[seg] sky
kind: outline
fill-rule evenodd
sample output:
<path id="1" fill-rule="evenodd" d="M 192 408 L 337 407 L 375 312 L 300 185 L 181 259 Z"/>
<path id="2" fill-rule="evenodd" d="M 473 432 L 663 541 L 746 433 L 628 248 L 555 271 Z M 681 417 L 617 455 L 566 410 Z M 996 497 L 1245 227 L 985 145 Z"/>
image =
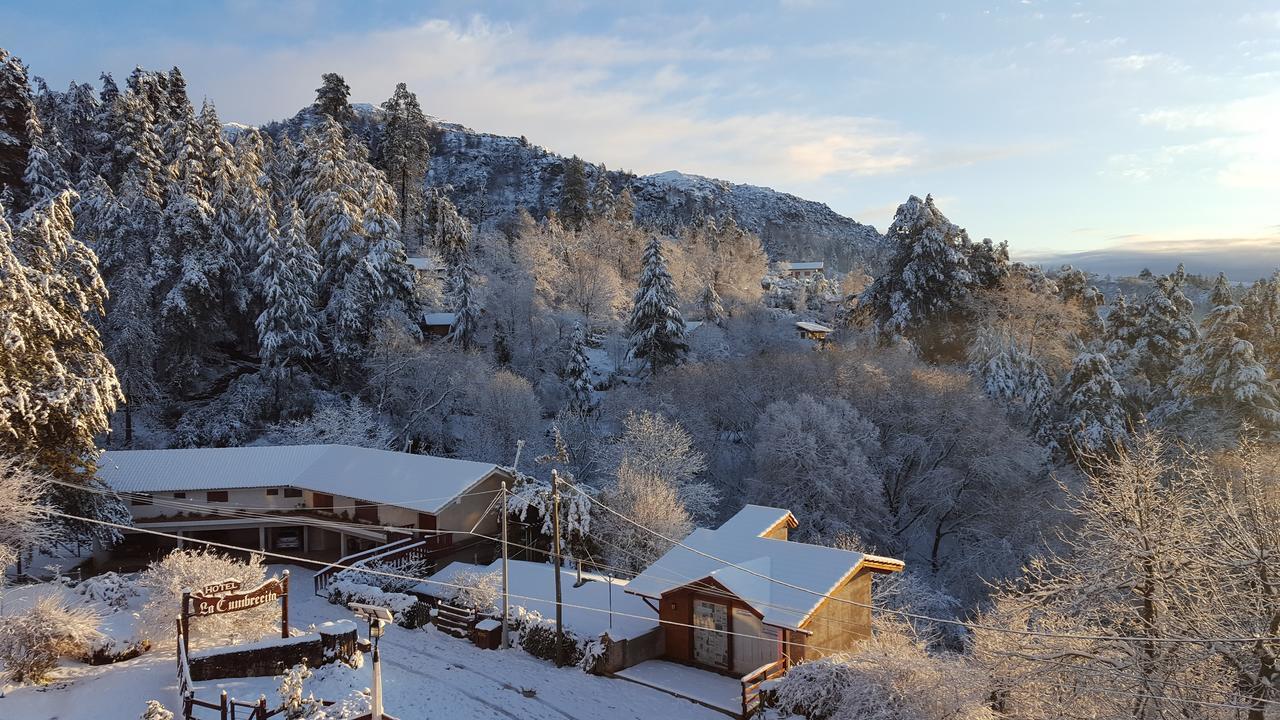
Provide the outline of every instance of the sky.
<path id="1" fill-rule="evenodd" d="M 0 4 L 1 42 L 53 86 L 93 80 L 105 69 L 122 78 L 135 64 L 154 69 L 180 65 L 195 99 L 213 99 L 224 120 L 255 124 L 292 115 L 312 100 L 322 72 L 344 74 L 356 102 L 380 103 L 405 81 L 430 114 L 484 131 L 520 136 L 551 150 L 643 174 L 673 169 L 792 192 L 884 230 L 908 195 L 932 193 L 945 214 L 975 237 L 1009 241 L 1014 257 L 1045 262 L 1073 260 L 1103 271 L 1163 270 L 1184 255 L 1212 270 L 1261 276 L 1280 263 L 1280 7 L 1260 2 L 1002 0 L 998 2 L 838 2 L 833 0 L 607 3 L 568 0 L 509 2 L 276 1 L 74 3 L 45 0 Z"/>

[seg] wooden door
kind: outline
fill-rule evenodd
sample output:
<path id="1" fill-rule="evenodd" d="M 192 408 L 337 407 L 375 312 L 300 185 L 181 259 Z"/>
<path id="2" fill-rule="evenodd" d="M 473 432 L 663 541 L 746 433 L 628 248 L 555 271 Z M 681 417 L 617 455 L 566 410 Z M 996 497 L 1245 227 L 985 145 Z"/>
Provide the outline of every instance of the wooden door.
<path id="1" fill-rule="evenodd" d="M 693 611 L 693 637 L 694 661 L 707 666 L 725 669 L 729 668 L 728 659 L 728 605 L 695 599 Z"/>
<path id="2" fill-rule="evenodd" d="M 745 608 L 734 608 L 732 616 L 734 637 L 732 671 L 736 674 L 745 675 L 765 665 L 778 660 L 781 656 L 779 632 L 776 628 L 765 626 L 756 614 Z"/>
<path id="3" fill-rule="evenodd" d="M 326 493 L 315 492 L 313 495 L 313 504 L 314 508 L 331 510 L 333 507 L 333 496 Z"/>

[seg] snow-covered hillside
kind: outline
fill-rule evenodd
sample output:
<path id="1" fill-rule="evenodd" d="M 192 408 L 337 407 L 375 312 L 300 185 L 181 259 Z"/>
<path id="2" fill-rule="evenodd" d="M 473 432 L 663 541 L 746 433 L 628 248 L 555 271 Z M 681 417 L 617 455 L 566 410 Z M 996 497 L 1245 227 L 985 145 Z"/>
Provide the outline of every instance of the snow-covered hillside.
<path id="1" fill-rule="evenodd" d="M 883 248 L 883 237 L 875 228 L 836 213 L 826 205 L 764 187 L 734 183 L 676 171 L 640 176 L 618 171 L 607 172 L 615 195 L 629 186 L 636 202 L 636 216 L 641 225 L 671 232 L 701 216 L 723 217 L 728 214 L 741 226 L 759 235 L 772 260 L 825 260 L 833 269 L 844 270 L 856 263 L 873 263 Z M 523 207 L 537 218 L 559 206 L 565 158 L 525 139 L 482 132 L 430 116 L 432 156 L 427 185 L 453 187 L 451 197 L 460 211 L 474 223 L 497 228 Z M 354 104 L 356 133 L 366 135 L 377 150 L 381 111 L 368 104 Z M 266 128 L 272 132 L 282 129 L 292 133 L 309 126 L 315 111 L 308 107 L 289 120 Z M 594 184 L 602 166 L 587 165 L 588 184 Z"/>

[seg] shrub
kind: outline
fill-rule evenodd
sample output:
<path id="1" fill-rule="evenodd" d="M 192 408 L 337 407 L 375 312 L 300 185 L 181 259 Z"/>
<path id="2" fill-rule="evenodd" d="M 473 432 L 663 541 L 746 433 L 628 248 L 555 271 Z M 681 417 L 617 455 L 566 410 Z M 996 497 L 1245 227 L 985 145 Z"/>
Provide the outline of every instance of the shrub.
<path id="1" fill-rule="evenodd" d="M 127 608 L 131 599 L 140 595 L 136 582 L 112 572 L 107 573 L 86 579 L 75 586 L 75 592 L 90 600 L 101 602 L 114 609 L 119 610 Z"/>
<path id="2" fill-rule="evenodd" d="M 159 702 L 155 700 L 148 700 L 144 713 L 140 716 L 140 720 L 173 720 L 174 714 L 166 708 Z"/>
<path id="3" fill-rule="evenodd" d="M 556 654 L 556 633 L 554 624 L 548 621 L 543 620 L 531 623 L 522 629 L 520 636 L 520 645 L 523 650 L 534 656 L 545 660 L 554 661 Z M 584 657 L 584 651 L 577 637 L 566 629 L 564 645 L 564 660 L 566 664 L 578 665 Z"/>
<path id="4" fill-rule="evenodd" d="M 171 642 L 175 626 L 174 619 L 179 614 L 183 591 L 230 579 L 238 580 L 246 588 L 253 588 L 266 580 L 266 569 L 261 555 L 251 555 L 246 562 L 214 551 L 202 550 L 176 550 L 154 563 L 139 575 L 138 586 L 149 595 L 141 614 L 140 633 L 151 642 Z M 220 643 L 232 643 L 248 640 L 256 640 L 277 630 L 279 626 L 279 610 L 273 603 L 238 612 L 193 618 L 190 625 L 192 647 Z"/>
<path id="5" fill-rule="evenodd" d="M 393 614 L 396 624 L 408 628 L 419 627 L 423 622 L 423 618 L 426 614 L 418 611 L 419 599 L 414 596 L 402 593 L 386 592 L 375 586 L 360 583 L 344 578 L 340 574 L 329 586 L 327 598 L 331 603 L 344 606 L 352 602 L 368 604 L 388 608 Z"/>
<path id="6" fill-rule="evenodd" d="M 469 570 L 464 570 L 456 574 L 451 583 L 460 586 L 450 602 L 456 605 L 472 609 L 479 613 L 486 614 L 495 611 L 497 603 L 501 595 L 500 575 L 495 572 L 484 572 Z"/>
<path id="7" fill-rule="evenodd" d="M 43 682 L 60 658 L 69 657 L 80 659 L 88 653 L 91 646 L 103 637 L 98 628 L 101 618 L 97 612 L 87 607 L 73 607 L 51 594 L 40 598 L 26 611 L 0 618 L 0 660 L 4 662 L 6 677 L 15 682 Z"/>

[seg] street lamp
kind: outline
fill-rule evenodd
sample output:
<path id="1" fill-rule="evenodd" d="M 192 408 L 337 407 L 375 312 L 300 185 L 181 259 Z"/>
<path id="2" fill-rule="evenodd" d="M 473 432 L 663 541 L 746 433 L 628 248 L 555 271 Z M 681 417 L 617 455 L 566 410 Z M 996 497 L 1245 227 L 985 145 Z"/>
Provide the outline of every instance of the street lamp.
<path id="1" fill-rule="evenodd" d="M 393 615 L 389 609 L 377 606 L 354 602 L 349 604 L 349 608 L 360 618 L 369 621 L 369 635 L 372 645 L 372 671 L 373 679 L 371 720 L 383 720 L 382 693 L 380 664 L 379 641 L 383 634 L 386 623 L 393 620 Z"/>

